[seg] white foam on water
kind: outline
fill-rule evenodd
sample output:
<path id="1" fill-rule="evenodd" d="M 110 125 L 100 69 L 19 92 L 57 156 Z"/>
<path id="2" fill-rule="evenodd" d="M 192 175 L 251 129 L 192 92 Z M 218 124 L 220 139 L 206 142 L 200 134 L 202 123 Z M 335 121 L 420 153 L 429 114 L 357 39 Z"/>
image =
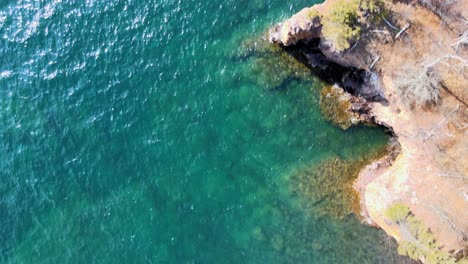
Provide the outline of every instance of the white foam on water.
<path id="1" fill-rule="evenodd" d="M 55 0 L 47 4 L 41 8 L 39 1 L 29 0 L 23 0 L 14 5 L 9 6 L 6 10 L 0 13 L 0 27 L 2 29 L 8 16 L 13 20 L 12 23 L 5 28 L 5 33 L 2 37 L 8 41 L 13 42 L 24 43 L 38 32 L 42 21 L 46 20 L 53 16 L 58 6 L 63 0 Z M 34 14 L 31 19 L 26 19 L 32 15 L 30 14 Z"/>
<path id="2" fill-rule="evenodd" d="M 9 77 L 13 74 L 13 72 L 9 70 L 6 70 L 0 73 L 0 79 L 5 79 Z"/>

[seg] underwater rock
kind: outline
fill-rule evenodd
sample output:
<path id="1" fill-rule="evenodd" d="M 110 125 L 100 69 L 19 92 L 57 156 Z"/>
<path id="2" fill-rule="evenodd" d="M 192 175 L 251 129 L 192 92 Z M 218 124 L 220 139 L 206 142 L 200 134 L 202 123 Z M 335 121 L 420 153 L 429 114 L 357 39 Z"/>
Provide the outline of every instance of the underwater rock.
<path id="1" fill-rule="evenodd" d="M 390 225 L 383 214 L 390 201 L 400 201 L 412 206 L 412 212 L 423 220 L 427 220 L 434 235 L 441 243 L 446 253 L 466 252 L 466 243 L 461 245 L 460 230 L 467 230 L 466 226 L 468 215 L 459 213 L 466 211 L 466 197 L 454 191 L 465 183 L 462 176 L 466 174 L 466 166 L 460 166 L 466 158 L 466 134 L 450 125 L 449 119 L 456 123 L 463 123 L 466 118 L 466 100 L 461 99 L 452 91 L 462 91 L 461 87 L 467 87 L 466 76 L 446 73 L 442 66 L 438 69 L 433 69 L 436 76 L 440 72 L 442 88 L 448 93 L 443 93 L 436 107 L 409 107 L 405 102 L 406 98 L 399 93 L 401 77 L 394 73 L 401 70 L 401 64 L 413 64 L 416 69 L 425 62 L 446 52 L 433 47 L 448 47 L 467 29 L 459 26 L 463 20 L 454 13 L 441 16 L 420 3 L 425 1 L 383 1 L 389 13 L 385 14 L 392 24 L 400 28 L 406 25 L 411 25 L 407 35 L 397 40 L 392 28 L 386 25 L 374 31 L 375 27 L 362 27 L 362 38 L 346 51 L 338 52 L 329 46 L 321 35 L 314 38 L 306 34 L 296 34 L 294 27 L 275 27 L 290 32 L 280 32 L 289 39 L 278 37 L 269 38 L 306 65 L 329 84 L 337 84 L 348 92 L 372 102 L 382 102 L 382 104 L 372 104 L 372 121 L 376 124 L 386 127 L 401 146 L 401 150 L 368 166 L 361 174 L 356 188 L 361 192 L 364 212 L 368 222 L 380 227 L 399 241 L 402 236 L 401 230 Z M 328 0 L 316 8 L 326 12 L 328 6 L 341 4 L 349 1 Z M 322 196 L 316 196 L 317 206 L 324 206 L 328 200 Z M 453 6 L 457 13 L 466 1 L 461 1 Z M 433 131 L 436 126 L 438 131 L 424 137 L 425 131 Z M 463 56 L 465 50 L 456 49 L 457 56 Z M 433 39 L 441 32 L 445 33 L 443 38 Z M 454 115 L 448 118 L 449 111 L 454 111 Z M 327 13 L 321 12 L 325 18 L 330 18 Z M 391 34 L 373 34 L 387 31 Z M 443 215 L 438 211 L 434 207 L 442 209 Z M 307 187 L 298 187 L 301 191 Z M 306 181 L 302 186 L 309 186 Z"/>
<path id="2" fill-rule="evenodd" d="M 308 67 L 299 61 L 290 54 L 277 45 L 268 41 L 265 36 L 255 38 L 248 38 L 242 41 L 241 45 L 230 57 L 235 60 L 247 61 L 246 65 L 248 65 L 244 72 L 244 78 L 249 80 L 257 86 L 267 90 L 272 90 L 281 89 L 287 86 L 291 81 L 298 80 L 313 81 L 315 78 L 311 75 Z"/>
<path id="3" fill-rule="evenodd" d="M 234 41 L 241 44 L 237 46 L 237 48 L 232 50 L 228 55 L 232 58 L 237 60 L 241 59 L 244 60 L 248 59 L 252 57 L 263 57 L 271 55 L 273 53 L 281 52 L 281 48 L 277 45 L 272 43 L 267 39 L 265 35 L 261 35 L 260 37 L 256 36 L 249 37 L 236 40 Z"/>
<path id="4" fill-rule="evenodd" d="M 280 89 L 283 88 L 293 80 L 311 80 L 310 71 L 303 65 L 296 60 L 291 56 L 283 51 L 277 52 L 269 56 L 252 58 L 252 66 L 250 74 L 248 75 L 253 76 L 255 84 L 266 90 Z"/>
<path id="5" fill-rule="evenodd" d="M 356 117 L 354 113 L 350 112 L 351 103 L 349 99 L 350 95 L 345 93 L 343 90 L 335 86 L 329 86 L 323 88 L 320 97 L 320 106 L 323 116 L 337 126 L 344 130 L 348 129 L 348 128 L 357 123 L 358 118 Z"/>
<path id="6" fill-rule="evenodd" d="M 337 126 L 344 130 L 362 121 L 368 121 L 370 108 L 364 99 L 353 96 L 336 86 L 327 86 L 322 89 L 320 97 L 320 106 L 322 113 L 326 119 L 330 121 Z"/>
<path id="7" fill-rule="evenodd" d="M 313 241 L 312 245 L 312 249 L 315 251 L 319 251 L 322 250 L 323 246 L 320 242 L 321 241 L 314 240 L 316 241 Z"/>
<path id="8" fill-rule="evenodd" d="M 274 235 L 271 241 L 272 247 L 277 251 L 281 251 L 284 247 L 284 242 L 283 238 L 279 235 Z"/>
<path id="9" fill-rule="evenodd" d="M 381 158 L 388 154 L 389 148 L 386 146 L 375 151 L 369 152 L 363 156 L 357 157 L 352 157 L 352 159 L 344 159 L 336 157 L 326 159 L 317 164 L 313 164 L 302 168 L 296 169 L 290 174 L 291 183 L 290 188 L 291 195 L 295 195 L 299 196 L 303 207 L 308 208 L 313 211 L 314 215 L 323 214 L 342 219 L 346 216 L 352 213 L 359 215 L 360 211 L 360 207 L 358 194 L 353 185 L 361 170 L 372 161 Z"/>
<path id="10" fill-rule="evenodd" d="M 252 232 L 252 235 L 255 240 L 262 241 L 266 239 L 265 235 L 262 229 L 262 228 L 257 226 L 257 227 L 254 228 Z"/>
<path id="11" fill-rule="evenodd" d="M 363 162 L 355 162 L 334 158 L 323 161 L 317 165 L 298 170 L 291 176 L 293 193 L 298 195 L 303 198 L 304 207 L 309 208 L 316 213 L 321 213 L 339 218 L 342 218 L 351 213 L 359 211 L 359 203 L 357 194 L 352 185 L 363 165 Z"/>

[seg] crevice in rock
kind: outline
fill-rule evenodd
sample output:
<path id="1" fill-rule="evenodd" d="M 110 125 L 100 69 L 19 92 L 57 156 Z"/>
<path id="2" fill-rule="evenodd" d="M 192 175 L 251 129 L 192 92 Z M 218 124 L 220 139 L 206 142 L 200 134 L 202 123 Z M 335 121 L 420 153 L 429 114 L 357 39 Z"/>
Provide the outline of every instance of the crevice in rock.
<path id="1" fill-rule="evenodd" d="M 380 88 L 378 77 L 376 73 L 371 72 L 354 67 L 346 67 L 335 62 L 326 57 L 319 47 L 320 37 L 307 42 L 299 41 L 295 44 L 287 46 L 280 45 L 280 47 L 305 65 L 318 77 L 324 81 L 331 84 L 336 84 L 343 88 L 347 92 L 355 96 L 360 96 L 370 102 L 378 102 L 384 104 L 388 104 L 383 92 Z"/>

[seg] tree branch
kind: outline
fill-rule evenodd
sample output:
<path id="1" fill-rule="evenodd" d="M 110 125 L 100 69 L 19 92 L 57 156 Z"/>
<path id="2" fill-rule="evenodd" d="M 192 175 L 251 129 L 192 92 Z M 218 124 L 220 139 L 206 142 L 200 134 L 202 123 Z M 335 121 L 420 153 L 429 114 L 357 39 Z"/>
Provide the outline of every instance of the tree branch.
<path id="1" fill-rule="evenodd" d="M 380 59 L 382 57 L 378 56 L 372 63 L 369 67 L 369 70 L 371 70 Z"/>
<path id="2" fill-rule="evenodd" d="M 409 23 L 408 23 L 396 34 L 395 39 L 398 39 L 404 32 L 410 28 L 411 24 Z"/>

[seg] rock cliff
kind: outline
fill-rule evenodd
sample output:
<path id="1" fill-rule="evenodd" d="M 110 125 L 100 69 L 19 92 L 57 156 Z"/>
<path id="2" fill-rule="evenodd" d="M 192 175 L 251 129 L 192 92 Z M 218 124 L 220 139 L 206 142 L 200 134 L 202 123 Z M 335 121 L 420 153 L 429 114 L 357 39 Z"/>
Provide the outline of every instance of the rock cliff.
<path id="1" fill-rule="evenodd" d="M 354 185 L 361 195 L 362 216 L 371 225 L 379 226 L 401 243 L 400 252 L 428 263 L 467 263 L 468 247 L 468 142 L 466 138 L 468 126 L 467 98 L 468 76 L 465 70 L 468 65 L 468 27 L 466 23 L 468 1 L 382 1 L 384 10 L 379 10 L 379 19 L 363 25 L 358 38 L 349 40 L 349 48 L 341 51 L 334 47 L 333 41 L 324 36 L 322 28 L 325 20 L 337 5 L 358 0 L 328 0 L 323 4 L 304 9 L 289 19 L 271 29 L 269 35 L 271 40 L 293 55 L 326 81 L 336 84 L 357 98 L 362 107 L 362 100 L 366 101 L 365 111 L 352 111 L 358 107 L 348 107 L 349 111 L 363 115 L 362 120 L 385 126 L 393 131 L 398 147 L 386 157 L 367 166 L 360 174 Z M 394 204 L 402 204 L 408 208 L 408 214 L 396 220 L 389 217 Z M 415 230 L 413 218 L 418 220 L 423 228 L 436 241 L 424 241 L 422 233 Z M 377 1 L 359 1 L 357 22 L 368 15 L 362 7 L 363 2 L 369 4 Z M 340 120 L 343 129 L 352 124 Z"/>

